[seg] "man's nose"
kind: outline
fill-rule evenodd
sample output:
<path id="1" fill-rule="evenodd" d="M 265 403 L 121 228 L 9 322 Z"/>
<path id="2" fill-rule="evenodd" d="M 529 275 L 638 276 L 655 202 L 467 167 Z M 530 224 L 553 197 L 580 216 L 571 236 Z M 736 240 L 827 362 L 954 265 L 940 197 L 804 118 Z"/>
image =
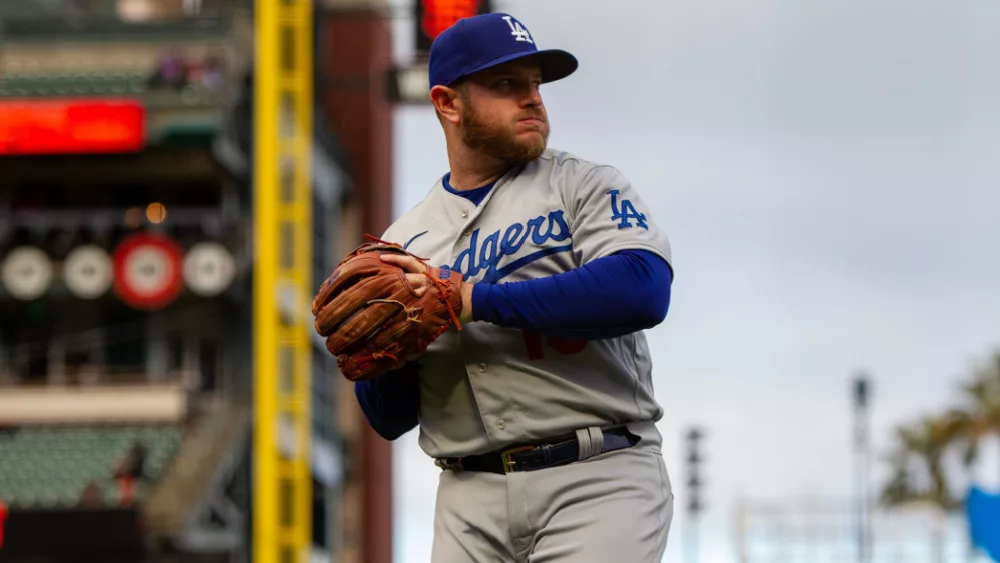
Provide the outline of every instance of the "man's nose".
<path id="1" fill-rule="evenodd" d="M 522 100 L 523 107 L 537 107 L 542 104 L 542 100 L 540 90 L 538 86 L 532 85 L 527 90 Z"/>

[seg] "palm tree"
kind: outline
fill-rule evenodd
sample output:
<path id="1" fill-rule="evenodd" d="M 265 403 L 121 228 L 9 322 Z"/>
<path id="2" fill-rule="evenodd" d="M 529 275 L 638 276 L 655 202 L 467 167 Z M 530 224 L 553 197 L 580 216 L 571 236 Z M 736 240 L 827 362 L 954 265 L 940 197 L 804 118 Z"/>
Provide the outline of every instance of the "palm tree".
<path id="1" fill-rule="evenodd" d="M 967 473 L 978 460 L 981 442 L 985 439 L 1000 436 L 1000 350 L 997 350 L 982 366 L 974 370 L 972 377 L 960 385 L 961 396 L 964 400 L 963 408 L 952 410 L 950 415 L 956 428 L 954 439 L 957 446 L 964 448 L 963 460 Z M 970 542 L 969 549 L 970 560 L 974 558 L 977 550 L 975 545 Z M 975 480 L 969 476 L 969 482 Z"/>
<path id="2" fill-rule="evenodd" d="M 885 506 L 893 507 L 902 505 L 912 501 L 919 496 L 914 485 L 914 461 L 910 452 L 901 444 L 885 459 L 892 470 L 891 476 L 880 494 L 879 502 Z"/>
<path id="3" fill-rule="evenodd" d="M 985 438 L 1000 436 L 1000 351 L 996 351 L 983 367 L 976 369 L 971 379 L 961 385 L 962 394 L 966 406 L 962 409 L 964 416 L 961 421 L 960 436 L 969 444 L 968 463 L 973 463 L 978 458 L 978 445 Z"/>
<path id="4" fill-rule="evenodd" d="M 962 427 L 961 420 L 948 415 L 937 417 L 923 417 L 912 424 L 896 427 L 896 446 L 887 459 L 892 469 L 891 476 L 881 492 L 879 501 L 883 506 L 898 507 L 906 505 L 925 504 L 936 508 L 941 515 L 961 508 L 961 501 L 951 493 L 943 464 L 946 456 L 952 448 Z M 944 562 L 944 530 L 939 527 L 932 538 L 936 562 Z"/>
<path id="5" fill-rule="evenodd" d="M 926 416 L 909 425 L 896 427 L 894 448 L 886 459 L 892 471 L 882 490 L 879 501 L 883 506 L 894 507 L 917 503 L 933 506 L 945 514 L 962 508 L 964 500 L 954 497 L 948 484 L 952 481 L 946 473 L 944 463 L 949 454 L 958 454 L 967 472 L 974 466 L 979 456 L 980 445 L 984 439 L 1000 437 L 1000 348 L 980 367 L 975 369 L 971 377 L 960 385 L 962 401 L 959 407 L 950 409 L 938 416 Z M 943 537 L 937 537 L 935 546 L 940 560 L 943 555 Z M 970 558 L 975 548 L 970 545 Z"/>
<path id="6" fill-rule="evenodd" d="M 958 421 L 950 416 L 921 418 L 911 425 L 897 426 L 895 448 L 887 459 L 892 469 L 891 477 L 880 495 L 880 503 L 886 506 L 899 506 L 913 502 L 926 502 L 949 512 L 962 506 L 950 491 L 943 464 L 946 454 L 951 450 L 962 427 Z M 917 480 L 918 473 L 924 477 L 923 484 Z"/>

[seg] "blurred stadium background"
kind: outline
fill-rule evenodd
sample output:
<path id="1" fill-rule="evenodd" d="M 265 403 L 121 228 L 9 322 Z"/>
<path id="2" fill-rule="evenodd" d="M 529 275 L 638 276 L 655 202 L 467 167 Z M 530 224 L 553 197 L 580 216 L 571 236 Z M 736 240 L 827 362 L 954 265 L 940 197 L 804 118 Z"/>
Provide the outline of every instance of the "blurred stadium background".
<path id="1" fill-rule="evenodd" d="M 392 561 L 390 447 L 367 429 L 321 340 L 313 336 L 309 303 L 315 289 L 364 232 L 380 233 L 389 224 L 392 203 L 391 106 L 421 100 L 421 64 L 397 70 L 390 63 L 389 21 L 401 15 L 380 2 L 321 0 L 21 0 L 0 2 L 0 402 L 0 515 L 3 531 L 0 560 L 41 562 L 236 561 Z M 453 2 L 427 15 L 430 31 L 478 3 Z"/>
<path id="2" fill-rule="evenodd" d="M 391 221 L 393 208 L 392 109 L 398 104 L 426 104 L 426 53 L 433 38 L 457 18 L 499 8 L 483 0 L 39 0 L 0 0 L 0 563 L 299 562 L 390 563 L 393 559 L 392 447 L 369 430 L 322 342 L 312 332 L 309 305 L 314 290 L 364 232 L 381 233 Z M 977 418 L 944 418 L 901 430 L 897 479 L 878 489 L 867 481 L 872 460 L 864 399 L 857 406 L 857 502 L 794 498 L 747 501 L 733 514 L 733 536 L 740 563 L 864 561 L 983 561 L 968 539 L 961 503 L 926 479 L 938 470 L 940 447 L 966 435 L 992 435 L 1000 423 L 1000 363 L 985 376 Z M 678 514 L 686 561 L 697 561 L 699 501 L 701 450 L 694 439 L 684 467 L 677 468 Z M 414 60 L 394 61 L 391 26 L 403 18 L 412 29 Z M 924 476 L 915 490 L 907 466 Z"/>

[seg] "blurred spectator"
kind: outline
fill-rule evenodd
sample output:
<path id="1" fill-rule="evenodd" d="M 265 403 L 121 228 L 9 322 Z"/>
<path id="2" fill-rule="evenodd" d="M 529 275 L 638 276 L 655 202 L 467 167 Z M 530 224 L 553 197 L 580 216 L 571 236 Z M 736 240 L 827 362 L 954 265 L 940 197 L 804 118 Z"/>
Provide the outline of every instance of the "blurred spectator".
<path id="1" fill-rule="evenodd" d="M 91 481 L 85 488 L 81 495 L 79 502 L 82 507 L 89 508 L 97 508 L 101 506 L 103 498 L 102 492 L 97 482 Z"/>
<path id="2" fill-rule="evenodd" d="M 222 58 L 216 55 L 210 55 L 202 60 L 188 63 L 187 83 L 193 85 L 212 90 L 220 88 L 223 84 L 223 65 Z"/>
<path id="3" fill-rule="evenodd" d="M 174 47 L 163 53 L 147 83 L 152 88 L 171 88 L 178 89 L 190 86 L 194 86 L 213 90 L 217 90 L 223 86 L 224 74 L 224 58 L 216 54 L 210 54 L 199 60 L 185 59 L 178 48 Z"/>
<path id="4" fill-rule="evenodd" d="M 201 80 L 203 86 L 210 89 L 219 89 L 223 84 L 223 63 L 221 57 L 213 55 L 206 58 L 203 65 L 203 70 Z"/>
<path id="5" fill-rule="evenodd" d="M 114 477 L 119 489 L 122 504 L 130 506 L 136 495 L 136 490 L 138 486 L 145 477 L 145 464 L 148 453 L 144 445 L 140 442 L 136 442 L 125 458 L 114 471 Z"/>
<path id="6" fill-rule="evenodd" d="M 170 48 L 162 55 L 155 71 L 149 82 L 151 87 L 183 88 L 187 84 L 188 68 L 178 48 Z"/>

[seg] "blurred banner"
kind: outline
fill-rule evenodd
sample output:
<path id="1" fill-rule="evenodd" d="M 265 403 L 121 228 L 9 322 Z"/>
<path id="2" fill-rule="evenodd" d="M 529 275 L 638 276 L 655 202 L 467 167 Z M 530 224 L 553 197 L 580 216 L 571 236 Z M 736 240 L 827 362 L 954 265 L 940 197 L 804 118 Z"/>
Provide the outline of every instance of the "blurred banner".
<path id="1" fill-rule="evenodd" d="M 442 32 L 460 19 L 492 12 L 490 0 L 414 0 L 414 21 L 417 53 L 421 55 L 427 54 L 435 38 Z"/>
<path id="2" fill-rule="evenodd" d="M 969 526 L 973 544 L 984 551 L 995 561 L 1000 561 L 1000 495 L 989 493 L 977 487 L 972 487 L 968 495 L 967 508 Z"/>
<path id="3" fill-rule="evenodd" d="M 144 107 L 136 101 L 113 99 L 59 99 L 55 100 L 30 100 L 0 101 L 0 154 L 14 154 L 27 155 L 48 154 L 133 152 L 141 149 L 145 144 Z"/>

